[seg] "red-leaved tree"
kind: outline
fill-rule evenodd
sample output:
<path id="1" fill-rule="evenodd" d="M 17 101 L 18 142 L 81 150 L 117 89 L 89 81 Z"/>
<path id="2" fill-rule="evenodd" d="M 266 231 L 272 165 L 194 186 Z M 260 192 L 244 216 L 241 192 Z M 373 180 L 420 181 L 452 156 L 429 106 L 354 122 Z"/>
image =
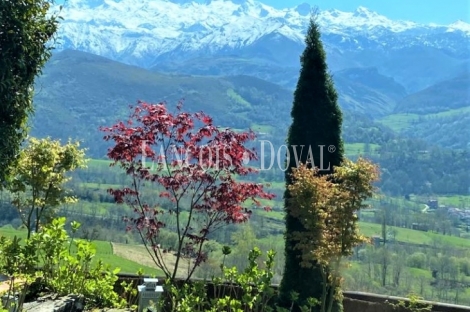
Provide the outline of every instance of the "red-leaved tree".
<path id="1" fill-rule="evenodd" d="M 192 258 L 186 279 L 189 280 L 198 265 L 207 259 L 202 247 L 208 239 L 208 235 L 227 224 L 245 222 L 250 216 L 252 211 L 241 206 L 250 199 L 254 205 L 260 206 L 258 199 L 272 199 L 274 195 L 267 193 L 261 184 L 236 181 L 235 176 L 241 177 L 257 171 L 244 165 L 246 161 L 256 159 L 256 152 L 244 145 L 255 138 L 254 132 L 237 133 L 229 129 L 221 129 L 213 125 L 212 118 L 203 113 L 189 113 L 181 111 L 182 103 L 178 103 L 176 113 L 172 114 L 168 111 L 165 103 L 153 104 L 138 102 L 127 123 L 119 122 L 111 127 L 101 128 L 106 134 L 104 139 L 114 141 L 114 146 L 108 150 L 108 157 L 114 161 L 112 165 L 119 164 L 130 178 L 130 186 L 120 189 L 111 189 L 107 191 L 114 196 L 116 202 L 128 204 L 136 215 L 127 219 L 129 230 L 137 230 L 157 267 L 163 271 L 167 278 L 175 279 L 182 256 Z M 166 226 L 164 215 L 174 217 L 177 237 L 177 248 L 174 268 L 165 263 L 159 237 L 162 228 Z M 150 189 L 157 190 L 160 200 L 145 198 L 144 194 Z M 168 208 L 161 208 L 165 201 Z"/>

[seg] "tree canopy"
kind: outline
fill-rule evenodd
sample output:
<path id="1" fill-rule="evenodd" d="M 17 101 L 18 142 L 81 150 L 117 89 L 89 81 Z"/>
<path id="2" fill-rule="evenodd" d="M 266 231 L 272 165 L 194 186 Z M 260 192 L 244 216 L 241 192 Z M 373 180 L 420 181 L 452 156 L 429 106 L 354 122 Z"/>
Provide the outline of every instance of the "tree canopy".
<path id="1" fill-rule="evenodd" d="M 61 145 L 60 141 L 55 141 L 48 138 L 42 139 L 30 138 L 26 147 L 21 150 L 17 163 L 11 170 L 11 181 L 8 185 L 8 190 L 12 193 L 13 201 L 13 205 L 17 208 L 24 226 L 28 229 L 28 239 L 33 229 L 38 232 L 41 225 L 51 220 L 54 214 L 54 208 L 64 203 L 76 201 L 74 197 L 70 195 L 64 185 L 71 178 L 66 175 L 69 172 L 85 166 L 85 150 L 80 148 L 78 142 L 69 142 L 65 145 Z"/>
<path id="2" fill-rule="evenodd" d="M 0 143 L 0 181 L 4 183 L 8 176 L 9 170 L 17 157 L 22 143 L 27 134 L 27 123 L 29 115 L 33 112 L 32 98 L 34 90 L 34 80 L 51 55 L 52 46 L 51 42 L 58 28 L 58 16 L 49 12 L 53 1 L 49 0 L 2 0 L 0 4 L 0 114 L 0 135 L 2 139 Z"/>

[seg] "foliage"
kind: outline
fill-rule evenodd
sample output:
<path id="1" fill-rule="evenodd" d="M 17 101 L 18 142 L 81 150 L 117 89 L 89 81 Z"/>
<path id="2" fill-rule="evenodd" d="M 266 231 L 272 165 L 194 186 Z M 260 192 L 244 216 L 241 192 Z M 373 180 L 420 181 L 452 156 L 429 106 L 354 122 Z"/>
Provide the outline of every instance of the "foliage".
<path id="1" fill-rule="evenodd" d="M 231 254 L 232 251 L 230 247 L 226 245 L 224 245 L 222 249 L 223 258 L 222 265 L 223 267 L 225 263 L 226 256 Z"/>
<path id="2" fill-rule="evenodd" d="M 337 166 L 339 166 L 343 158 L 344 150 L 341 134 L 342 114 L 338 104 L 338 96 L 331 76 L 328 71 L 325 53 L 320 36 L 320 29 L 315 16 L 312 16 L 305 40 L 306 46 L 301 58 L 301 71 L 295 92 L 291 115 L 293 119 L 289 129 L 287 141 L 288 151 L 287 169 L 285 173 L 286 186 L 290 185 L 292 169 L 303 163 L 309 161 L 312 166 L 319 167 L 322 173 L 329 173 Z M 291 214 L 290 193 L 287 186 L 285 194 L 286 232 L 285 254 L 286 258 L 284 274 L 280 286 L 279 303 L 287 308 L 290 291 L 298 292 L 300 302 L 305 303 L 308 297 L 320 298 L 322 293 L 322 268 L 316 264 L 309 268 L 300 266 L 298 259 L 301 255 L 299 250 L 295 249 L 296 243 L 292 233 L 305 231 L 300 220 Z M 338 312 L 342 310 L 341 303 L 336 301 L 334 311 Z"/>
<path id="3" fill-rule="evenodd" d="M 432 305 L 421 302 L 424 299 L 414 294 L 410 294 L 408 300 L 409 301 L 400 300 L 397 304 L 389 303 L 392 306 L 396 308 L 404 308 L 408 311 L 413 312 L 428 312 L 432 311 Z"/>
<path id="4" fill-rule="evenodd" d="M 102 141 L 100 132 L 89 130 L 127 116 L 126 104 L 137 99 L 165 98 L 169 101 L 177 100 L 177 94 L 183 94 L 190 102 L 192 110 L 209 112 L 219 125 L 244 129 L 248 127 L 256 128 L 255 124 L 270 126 L 273 130 L 262 129 L 259 138 L 270 140 L 276 148 L 285 143 L 285 134 L 291 120 L 286 105 L 292 102 L 292 92 L 261 80 L 244 76 L 224 78 L 194 77 L 175 75 L 168 76 L 107 60 L 82 52 L 69 50 L 55 54 L 44 70 L 44 75 L 37 81 L 43 88 L 35 96 L 36 112 L 32 133 L 37 136 L 48 134 L 66 141 L 68 137 L 80 137 L 90 156 L 101 158 L 109 145 Z M 380 183 L 380 189 L 394 196 L 413 194 L 427 194 L 424 185 L 428 180 L 431 184 L 432 192 L 436 194 L 468 194 L 470 171 L 468 145 L 470 118 L 469 111 L 447 110 L 447 102 L 442 102 L 443 112 L 438 114 L 414 115 L 409 121 L 406 114 L 391 115 L 392 123 L 381 120 L 374 121 L 363 114 L 343 108 L 342 137 L 345 143 L 359 143 L 366 147 L 354 150 L 356 155 L 370 156 L 383 170 L 387 170 Z M 251 104 L 252 109 L 249 113 L 238 114 L 229 110 L 231 101 L 226 94 L 227 89 L 232 89 Z M 274 169 L 262 171 L 258 176 L 270 182 L 285 180 L 284 171 Z M 367 153 L 367 145 L 397 145 L 372 155 Z M 401 134 L 382 125 L 382 122 L 395 130 L 395 125 L 405 121 L 408 127 Z M 438 150 L 424 159 L 422 151 Z M 467 156 L 463 157 L 457 149 L 467 148 Z M 271 156 L 267 147 L 265 153 L 268 164 Z M 374 109 L 366 105 L 360 108 L 366 110 Z M 336 84 L 335 89 L 348 92 Z M 102 191 L 98 196 L 107 196 Z M 122 73 L 117 78 L 115 72 Z M 273 114 L 264 114 L 268 110 Z M 444 117 L 448 113 L 452 115 Z"/>
<path id="5" fill-rule="evenodd" d="M 470 177 L 468 169 L 470 166 L 470 154 L 468 150 L 463 150 L 459 151 L 442 149 L 431 145 L 421 140 L 413 139 L 400 139 L 396 140 L 392 140 L 381 146 L 378 151 L 378 155 L 370 157 L 384 169 L 382 181 L 378 186 L 387 194 L 399 195 L 416 194 L 426 195 L 437 194 L 468 194 L 468 187 L 470 184 Z M 445 170 L 438 170 L 435 168 L 445 168 Z"/>
<path id="6" fill-rule="evenodd" d="M 180 312 L 205 311 L 235 311 L 239 312 L 244 311 L 256 312 L 267 311 L 275 311 L 273 303 L 271 299 L 275 296 L 274 291 L 271 285 L 273 274 L 274 260 L 275 254 L 272 250 L 267 252 L 267 260 L 263 262 L 263 269 L 258 265 L 258 259 L 261 255 L 261 251 L 256 247 L 249 252 L 248 258 L 249 264 L 242 272 L 239 272 L 236 267 L 228 268 L 221 264 L 222 273 L 222 277 L 216 277 L 212 278 L 212 283 L 200 282 L 185 283 L 180 287 L 168 279 L 164 295 L 159 303 L 160 308 L 164 311 Z M 306 312 L 308 307 L 304 307 Z M 284 310 L 278 309 L 276 311 L 282 311 Z"/>
<path id="7" fill-rule="evenodd" d="M 109 128 L 101 128 L 106 133 L 105 140 L 112 140 L 116 144 L 108 151 L 108 157 L 121 166 L 131 178 L 132 186 L 121 189 L 110 189 L 109 193 L 113 195 L 117 203 L 127 203 L 138 216 L 127 219 L 130 223 L 129 228 L 138 231 L 155 263 L 168 278 L 175 279 L 180 262 L 185 256 L 191 263 L 187 278 L 191 277 L 197 267 L 208 258 L 203 248 L 209 234 L 227 224 L 245 222 L 250 216 L 252 211 L 242 207 L 243 203 L 249 200 L 260 207 L 259 198 L 270 199 L 274 196 L 265 192 L 261 184 L 235 181 L 235 175 L 244 176 L 257 171 L 243 165 L 246 159 L 256 159 L 255 153 L 245 147 L 245 143 L 254 139 L 254 133 L 236 133 L 229 129 L 222 130 L 213 125 L 211 118 L 203 113 L 187 113 L 181 111 L 182 103 L 178 104 L 176 114 L 169 113 L 164 103 L 150 104 L 139 102 L 127 124 L 121 122 Z M 159 240 L 160 230 L 165 227 L 164 214 L 175 218 L 177 238 L 176 262 L 173 268 L 169 268 L 165 263 Z M 155 184 L 162 200 L 159 204 L 144 200 L 144 184 L 150 185 Z M 167 207 L 166 211 L 161 208 L 164 203 Z"/>
<path id="8" fill-rule="evenodd" d="M 133 310 L 137 310 L 138 306 L 138 297 L 139 295 L 138 290 L 135 286 L 135 284 L 131 281 L 128 282 L 124 281 L 120 283 L 122 288 L 123 288 L 123 292 L 121 295 L 125 302 L 127 307 Z M 141 280 L 143 277 L 143 271 L 144 270 L 140 269 L 137 271 L 137 275 Z"/>
<path id="9" fill-rule="evenodd" d="M 17 157 L 21 144 L 27 133 L 27 116 L 33 112 L 32 98 L 34 86 L 34 80 L 51 55 L 51 46 L 48 44 L 57 31 L 59 17 L 55 14 L 51 14 L 50 8 L 54 1 L 46 0 L 28 0 L 22 1 L 6 0 L 0 2 L 0 21 L 2 21 L 2 30 L 0 34 L 0 90 L 0 131 L 2 138 L 0 146 L 0 188 L 9 175 L 9 171 Z"/>
<path id="10" fill-rule="evenodd" d="M 101 307 L 120 306 L 124 303 L 114 291 L 114 287 L 119 269 L 112 270 L 99 259 L 93 266 L 92 261 L 96 253 L 96 248 L 89 242 L 70 238 L 64 228 L 66 222 L 66 218 L 57 218 L 43 228 L 39 233 L 35 233 L 31 238 L 31 242 L 37 252 L 39 263 L 43 265 L 39 275 L 47 290 L 60 295 L 76 294 L 84 296 L 87 307 Z M 75 233 L 81 225 L 72 221 L 72 232 Z"/>
<path id="11" fill-rule="evenodd" d="M 34 233 L 31 238 L 26 240 L 25 244 L 21 245 L 16 237 L 11 240 L 4 237 L 0 237 L 0 271 L 6 273 L 11 277 L 12 281 L 21 280 L 21 284 L 9 290 L 11 294 L 18 292 L 22 294 L 19 301 L 21 305 L 30 285 L 37 280 L 45 291 L 54 293 L 60 296 L 72 294 L 83 295 L 87 307 L 102 307 L 121 306 L 125 303 L 113 289 L 120 269 L 112 270 L 100 260 L 96 264 L 92 265 L 96 250 L 90 242 L 80 240 L 70 239 L 65 229 L 65 218 L 58 218 L 42 228 L 39 233 Z M 76 232 L 81 225 L 72 221 L 72 233 Z M 36 267 L 42 265 L 42 270 L 36 272 Z"/>
<path id="12" fill-rule="evenodd" d="M 62 204 L 76 201 L 75 197 L 69 195 L 63 185 L 72 178 L 67 177 L 67 173 L 85 166 L 85 151 L 79 148 L 79 142 L 72 143 L 70 140 L 66 145 L 61 145 L 59 141 L 55 141 L 48 138 L 42 139 L 30 138 L 27 146 L 20 153 L 17 165 L 12 170 L 12 180 L 8 185 L 8 189 L 13 195 L 13 204 L 17 209 L 24 225 L 28 231 L 28 238 L 30 237 L 32 230 L 39 231 L 41 224 L 47 223 L 54 215 L 54 209 Z"/>
<path id="13" fill-rule="evenodd" d="M 65 140 L 69 137 L 80 137 L 90 156 L 97 158 L 103 157 L 109 145 L 103 141 L 101 133 L 93 130 L 102 125 L 109 125 L 119 119 L 125 119 L 128 115 L 127 104 L 132 103 L 137 99 L 164 99 L 169 103 L 173 103 L 182 97 L 186 98 L 193 112 L 200 111 L 209 112 L 219 125 L 236 129 L 255 128 L 253 124 L 268 125 L 275 125 L 281 129 L 278 131 L 280 139 L 289 123 L 289 117 L 284 105 L 292 101 L 292 92 L 262 80 L 246 76 L 224 77 L 212 77 L 177 75 L 168 75 L 121 63 L 79 51 L 65 50 L 54 54 L 44 69 L 44 74 L 37 80 L 42 89 L 35 94 L 36 114 L 33 120 L 32 134 L 36 136 L 50 135 Z M 237 104 L 226 92 L 232 89 L 251 105 L 241 115 L 237 110 Z M 116 71 L 121 75 L 115 76 Z M 264 114 L 268 110 L 271 114 Z"/>
<path id="14" fill-rule="evenodd" d="M 214 292 L 215 302 L 212 303 L 213 311 L 231 311 L 235 308 L 253 311 L 262 311 L 266 309 L 268 302 L 274 294 L 270 284 L 273 276 L 273 269 L 275 252 L 269 250 L 267 254 L 267 259 L 264 263 L 265 269 L 260 269 L 256 260 L 261 254 L 260 250 L 256 247 L 249 252 L 248 259 L 249 263 L 247 268 L 240 274 L 235 267 L 229 268 L 222 267 L 223 271 L 223 278 L 214 278 L 213 283 L 218 286 L 224 281 L 230 285 L 229 290 L 225 289 L 225 293 L 221 293 L 221 289 L 216 286 Z M 241 298 L 240 303 L 235 303 L 235 298 Z"/>
<path id="15" fill-rule="evenodd" d="M 10 278 L 10 286 L 6 294 L 7 298 L 14 298 L 15 294 L 20 294 L 18 300 L 18 307 L 21 308 L 29 286 L 35 281 L 35 267 L 37 263 L 37 256 L 34 247 L 30 241 L 26 241 L 26 244 L 20 244 L 21 239 L 16 236 L 11 239 L 2 236 L 0 239 L 0 272 L 9 276 Z M 14 302 L 7 302 L 6 305 L 7 307 Z"/>
<path id="16" fill-rule="evenodd" d="M 320 175 L 318 168 L 309 169 L 306 165 L 302 165 L 297 168 L 293 169 L 293 183 L 288 186 L 291 197 L 291 214 L 300 220 L 305 230 L 293 232 L 293 238 L 297 243 L 295 248 L 301 251 L 302 255 L 300 266 L 309 268 L 316 264 L 320 266 L 323 279 L 323 289 L 321 299 L 321 312 L 330 312 L 333 307 L 333 300 L 336 296 L 341 300 L 341 293 L 339 288 L 341 283 L 341 277 L 339 269 L 342 258 L 351 256 L 355 247 L 364 243 L 368 240 L 359 233 L 357 223 L 358 219 L 356 213 L 366 207 L 364 201 L 372 196 L 374 189 L 373 184 L 378 178 L 378 170 L 375 165 L 363 159 L 359 159 L 356 164 L 347 159 L 330 175 Z"/>
<path id="17" fill-rule="evenodd" d="M 436 83 L 425 89 L 408 96 L 398 103 L 394 110 L 397 113 L 416 113 L 422 115 L 433 113 L 438 113 L 443 111 L 442 103 L 446 103 L 445 105 L 447 109 L 459 109 L 468 107 L 468 86 L 470 82 L 470 74 L 464 69 L 459 75 Z"/>
<path id="18" fill-rule="evenodd" d="M 257 244 L 255 230 L 252 223 L 253 218 L 249 223 L 244 224 L 238 228 L 236 232 L 231 235 L 231 241 L 233 245 L 236 249 L 228 260 L 227 265 L 230 266 L 236 266 L 239 270 L 243 269 L 246 265 L 246 256 Z"/>
<path id="19" fill-rule="evenodd" d="M 404 263 L 399 286 L 394 285 L 394 274 L 395 258 L 389 261 L 390 269 L 387 275 L 387 285 L 383 288 L 379 277 L 379 261 L 382 248 L 378 245 L 371 256 L 357 257 L 361 252 L 356 252 L 352 257 L 352 267 L 343 271 L 342 275 L 345 279 L 344 290 L 353 290 L 376 293 L 385 293 L 395 296 L 405 297 L 411 289 L 428 300 L 468 305 L 470 299 L 462 289 L 447 287 L 443 288 L 442 283 L 429 285 L 435 281 L 431 276 L 435 254 L 453 255 L 463 260 L 468 258 L 467 250 L 470 245 L 470 240 L 463 238 L 466 234 L 466 227 L 452 224 L 449 232 L 445 236 L 437 233 L 439 227 L 426 231 L 411 230 L 412 223 L 420 222 L 437 226 L 441 223 L 451 220 L 449 216 L 434 212 L 422 213 L 422 203 L 427 203 L 427 197 L 411 196 L 410 200 L 392 197 L 374 198 L 369 201 L 375 209 L 362 211 L 358 215 L 360 220 L 359 225 L 361 233 L 369 237 L 381 234 L 381 225 L 372 223 L 382 220 L 380 211 L 386 207 L 391 211 L 387 229 L 397 229 L 396 241 L 392 241 L 388 246 L 388 254 L 406 252 L 406 259 L 415 252 L 425 252 L 427 260 L 422 270 L 410 268 L 408 263 Z M 123 232 L 121 216 L 125 215 L 128 207 L 105 203 L 99 203 L 98 201 L 86 202 L 81 200 L 78 204 L 70 205 L 68 216 L 82 223 L 81 229 L 88 227 L 98 228 L 101 234 L 97 239 L 125 243 L 123 237 L 132 234 Z M 260 247 L 264 251 L 275 247 L 277 253 L 274 283 L 278 284 L 282 276 L 284 242 L 282 236 L 284 228 L 283 214 L 280 202 L 283 196 L 279 196 L 278 200 L 273 203 L 273 211 L 269 212 L 255 210 L 249 222 L 254 228 L 256 235 L 255 245 Z M 91 182 L 88 189 L 95 189 L 98 182 L 102 184 L 101 192 L 110 185 L 122 183 L 119 167 L 109 168 L 109 161 L 103 160 L 98 167 L 89 165 L 87 169 L 80 172 L 88 172 L 79 176 L 74 172 L 73 180 Z M 234 251 L 226 261 L 226 265 L 244 268 L 246 257 L 239 264 L 232 261 L 239 253 L 231 240 L 231 234 L 243 227 L 234 224 L 225 230 L 214 233 L 211 239 L 230 245 Z M 121 268 L 123 272 L 135 272 L 139 265 L 135 263 L 129 266 L 117 256 L 103 255 L 103 250 L 110 252 L 108 248 L 104 249 L 99 246 L 97 257 L 102 257 L 108 263 Z M 196 271 L 194 277 L 209 277 L 216 272 L 220 272 L 219 266 L 222 259 L 221 251 L 209 253 L 212 257 L 202 267 L 211 266 L 200 275 Z M 452 196 L 444 202 L 444 198 L 438 198 L 440 203 L 457 207 L 468 207 L 469 197 Z M 453 269 L 450 262 L 443 276 L 447 284 L 468 285 L 467 281 L 461 281 L 463 273 L 455 276 L 447 270 Z M 8 227 L 0 229 L 0 233 L 8 236 L 19 235 L 23 238 L 26 233 Z M 271 188 L 283 189 L 283 183 L 271 183 Z M 95 218 L 89 215 L 94 207 L 99 207 Z M 133 240 L 129 239 L 130 244 L 141 239 L 135 235 Z M 77 183 L 77 191 L 86 188 Z M 162 240 L 161 245 L 167 247 L 167 243 Z M 13 226 L 18 226 L 20 222 L 16 220 Z M 173 231 L 168 226 L 164 232 Z M 170 245 L 177 240 L 172 238 Z M 268 232 L 268 237 L 262 234 Z M 393 234 L 387 236 L 393 239 Z M 357 251 L 364 249 L 360 246 Z M 61 215 L 67 212 L 62 210 Z M 149 274 L 154 271 L 145 271 Z M 9 199 L 4 197 L 4 202 Z M 76 237 L 85 238 L 81 235 Z"/>
<path id="20" fill-rule="evenodd" d="M 282 312 L 287 312 L 292 311 L 294 305 L 292 303 L 289 309 L 285 309 L 276 305 L 273 299 L 275 298 L 275 292 L 271 285 L 273 276 L 275 252 L 272 250 L 267 251 L 267 259 L 260 264 L 259 257 L 263 254 L 258 247 L 254 247 L 248 254 L 248 264 L 246 268 L 240 271 L 235 267 L 229 268 L 221 265 L 222 277 L 213 277 L 211 282 L 201 281 L 179 284 L 173 282 L 175 281 L 167 280 L 164 295 L 157 304 L 161 311 L 181 312 L 198 311 L 207 311 L 216 312 L 220 311 L 247 312 L 269 312 L 273 311 Z M 302 312 L 312 311 L 312 308 L 319 303 L 313 298 L 309 298 L 306 305 L 300 307 Z M 292 292 L 290 299 L 298 303 L 298 295 Z"/>

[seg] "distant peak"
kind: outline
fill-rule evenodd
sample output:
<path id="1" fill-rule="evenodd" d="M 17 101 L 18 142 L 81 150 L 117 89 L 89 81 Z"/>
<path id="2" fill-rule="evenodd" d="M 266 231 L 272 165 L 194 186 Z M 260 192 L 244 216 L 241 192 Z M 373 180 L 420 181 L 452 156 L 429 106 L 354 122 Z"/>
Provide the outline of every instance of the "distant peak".
<path id="1" fill-rule="evenodd" d="M 322 11 L 329 14 L 333 17 L 337 17 L 344 13 L 344 12 L 341 11 L 337 9 L 330 9 L 328 10 Z"/>
<path id="2" fill-rule="evenodd" d="M 231 2 L 235 4 L 240 5 L 253 4 L 253 1 L 251 0 L 206 0 L 205 2 L 206 4 L 210 4 L 214 2 Z M 174 0 L 170 0 L 172 1 Z M 182 0 L 184 1 L 186 0 Z"/>
<path id="3" fill-rule="evenodd" d="M 450 25 L 470 25 L 470 24 L 460 19 L 455 22 Z"/>
<path id="4" fill-rule="evenodd" d="M 448 26 L 449 29 L 454 30 L 459 30 L 466 33 L 470 34 L 470 23 L 465 22 L 461 20 L 459 20 L 455 22 Z"/>
<path id="5" fill-rule="evenodd" d="M 199 1 L 189 0 L 170 0 L 170 2 L 177 4 L 189 4 L 195 2 L 197 3 Z"/>
<path id="6" fill-rule="evenodd" d="M 359 6 L 355 11 L 355 12 L 360 13 L 365 13 L 372 12 L 369 9 L 363 6 Z"/>
<path id="7" fill-rule="evenodd" d="M 373 16 L 377 15 L 378 14 L 374 12 L 365 7 L 361 6 L 360 6 L 355 10 L 354 15 L 354 16 L 359 17 L 367 18 Z"/>

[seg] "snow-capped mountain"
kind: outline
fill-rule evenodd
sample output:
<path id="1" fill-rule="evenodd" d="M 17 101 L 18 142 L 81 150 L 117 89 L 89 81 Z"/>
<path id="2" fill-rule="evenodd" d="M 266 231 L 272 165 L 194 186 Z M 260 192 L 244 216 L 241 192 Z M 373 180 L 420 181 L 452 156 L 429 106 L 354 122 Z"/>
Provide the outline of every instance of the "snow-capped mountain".
<path id="1" fill-rule="evenodd" d="M 60 30 L 61 43 L 58 49 L 74 49 L 92 53 L 130 64 L 150 68 L 159 64 L 210 56 L 241 56 L 245 58 L 253 58 L 282 67 L 297 67 L 312 8 L 307 4 L 279 10 L 254 0 L 207 0 L 203 1 L 177 0 L 69 0 L 60 13 L 63 19 Z M 418 24 L 411 21 L 394 21 L 360 6 L 355 12 L 332 10 L 319 12 L 318 21 L 321 26 L 324 43 L 327 51 L 330 68 L 336 70 L 357 66 L 379 66 L 377 62 L 399 50 L 412 49 L 406 53 L 414 54 L 416 50 L 437 51 L 430 61 L 439 61 L 443 58 L 451 58 L 450 67 L 461 66 L 461 61 L 469 60 L 470 24 L 458 21 L 450 25 Z"/>

